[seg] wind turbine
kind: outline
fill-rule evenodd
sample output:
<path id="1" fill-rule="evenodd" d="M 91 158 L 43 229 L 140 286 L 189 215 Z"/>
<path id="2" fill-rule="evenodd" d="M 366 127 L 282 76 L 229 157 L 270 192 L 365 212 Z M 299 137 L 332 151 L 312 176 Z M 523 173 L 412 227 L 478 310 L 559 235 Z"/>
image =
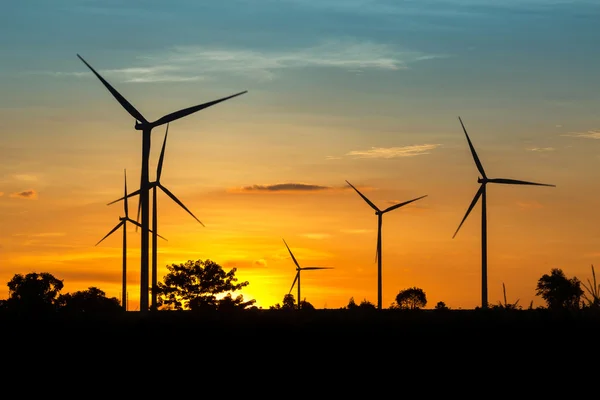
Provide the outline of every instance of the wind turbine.
<path id="1" fill-rule="evenodd" d="M 203 226 L 205 225 L 167 188 L 161 184 L 160 179 L 161 177 L 169 125 L 168 123 L 167 126 L 166 131 L 157 167 L 156 180 L 153 182 L 149 182 L 149 188 L 151 188 L 153 197 L 152 204 L 152 228 L 151 232 L 153 232 L 152 239 L 152 296 L 151 309 L 155 309 L 156 303 L 157 277 L 157 236 L 159 236 L 157 233 L 157 188 L 159 188 Z M 108 204 L 110 204 L 123 200 L 127 197 L 130 197 L 141 194 L 141 188 L 127 195 Z"/>
<path id="2" fill-rule="evenodd" d="M 404 202 L 396 204 L 387 208 L 382 211 L 355 187 L 351 183 L 346 180 L 347 183 L 364 199 L 366 203 L 374 209 L 375 213 L 378 217 L 378 225 L 377 248 L 376 257 L 378 264 L 378 297 L 377 308 L 381 310 L 382 306 L 382 220 L 383 214 L 401 207 L 418 200 L 428 196 L 426 195 Z"/>
<path id="3" fill-rule="evenodd" d="M 482 308 L 488 308 L 487 273 L 487 241 L 486 200 L 486 184 L 491 183 L 523 185 L 529 185 L 555 187 L 555 185 L 530 182 L 512 179 L 496 178 L 488 178 L 480 161 L 461 118 L 459 117 L 460 122 L 467 139 L 468 144 L 477 168 L 481 176 L 477 180 L 480 186 L 474 197 L 463 218 L 453 236 L 453 239 L 480 198 L 482 199 L 482 209 L 481 231 L 482 239 L 481 243 L 482 247 L 482 273 L 481 277 L 482 279 L 481 294 Z"/>
<path id="4" fill-rule="evenodd" d="M 77 53 L 78 58 L 86 65 L 127 112 L 136 120 L 135 129 L 142 131 L 142 146 L 141 189 L 144 189 L 140 192 L 141 224 L 142 233 L 141 242 L 140 295 L 140 311 L 144 312 L 148 311 L 148 295 L 149 239 L 149 163 L 151 139 L 151 132 L 153 128 L 171 122 L 189 115 L 206 108 L 237 96 L 247 93 L 247 91 L 243 91 L 236 94 L 205 103 L 180 110 L 166 115 L 152 122 L 149 121 L 115 89 L 89 64 Z"/>
<path id="5" fill-rule="evenodd" d="M 290 254 L 293 261 L 296 266 L 296 270 L 297 272 L 294 280 L 288 294 L 292 291 L 296 282 L 298 283 L 297 287 L 298 293 L 298 309 L 302 308 L 301 307 L 300 286 L 300 272 L 303 270 L 312 270 L 329 269 L 333 269 L 330 267 L 300 267 L 297 261 L 292 252 L 287 244 L 283 238 L 284 243 Z"/>
<path id="6" fill-rule="evenodd" d="M 119 223 L 107 234 L 99 241 L 95 244 L 95 247 L 117 230 L 121 227 L 123 227 L 123 246 L 122 253 L 123 251 L 122 260 L 123 265 L 122 272 L 122 306 L 126 312 L 127 306 L 125 299 L 127 298 L 126 286 L 127 278 L 127 269 L 126 265 L 127 257 L 127 244 L 126 227 L 126 223 L 129 222 L 137 226 L 141 226 L 138 222 L 131 219 L 128 214 L 128 201 L 126 200 L 124 202 L 124 217 L 119 217 Z M 124 196 L 125 200 L 127 197 L 126 170 L 125 173 Z M 166 240 L 165 238 L 159 235 L 162 238 Z"/>

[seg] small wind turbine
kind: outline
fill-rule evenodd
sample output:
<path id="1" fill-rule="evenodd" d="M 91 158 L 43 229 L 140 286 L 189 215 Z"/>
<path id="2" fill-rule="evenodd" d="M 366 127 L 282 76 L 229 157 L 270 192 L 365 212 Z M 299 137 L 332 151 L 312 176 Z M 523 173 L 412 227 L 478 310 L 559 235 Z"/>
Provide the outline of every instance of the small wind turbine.
<path id="1" fill-rule="evenodd" d="M 298 310 L 301 306 L 301 299 L 300 295 L 301 293 L 300 278 L 300 274 L 302 270 L 315 270 L 328 269 L 332 269 L 332 267 L 300 267 L 297 261 L 292 252 L 287 244 L 283 238 L 284 243 L 290 254 L 293 261 L 296 266 L 296 270 L 297 272 L 294 280 L 288 294 L 293 290 L 294 286 L 297 281 L 298 301 Z"/>
<path id="2" fill-rule="evenodd" d="M 142 152 L 141 183 L 140 187 L 143 189 L 140 194 L 141 224 L 142 233 L 141 242 L 140 293 L 140 311 L 144 312 L 148 311 L 149 236 L 149 220 L 150 216 L 149 205 L 149 163 L 151 139 L 151 133 L 153 128 L 169 123 L 219 103 L 248 92 L 244 91 L 229 96 L 198 105 L 190 107 L 170 113 L 154 121 L 149 121 L 88 63 L 77 53 L 78 58 L 83 62 L 102 83 L 111 94 L 121 105 L 136 121 L 135 126 L 136 130 L 142 131 Z"/>
<path id="3" fill-rule="evenodd" d="M 159 236 L 157 233 L 157 188 L 159 188 L 203 226 L 205 225 L 167 188 L 161 184 L 160 179 L 161 177 L 169 125 L 167 123 L 166 131 L 157 167 L 156 180 L 148 184 L 152 191 L 153 198 L 152 203 L 152 230 L 149 232 L 153 232 L 152 239 L 152 296 L 151 309 L 155 308 L 156 304 L 157 278 L 157 236 Z M 141 188 L 125 196 L 131 197 L 141 194 Z M 109 205 L 124 199 L 124 197 L 111 202 Z"/>
<path id="4" fill-rule="evenodd" d="M 123 227 L 123 246 L 122 253 L 123 251 L 122 260 L 123 265 L 122 272 L 122 299 L 127 299 L 126 285 L 127 279 L 127 269 L 126 265 L 127 257 L 127 247 L 126 224 L 128 221 L 136 226 L 141 226 L 138 222 L 131 219 L 128 214 L 128 201 L 126 200 L 124 202 L 124 217 L 119 217 L 119 223 L 107 234 L 99 241 L 94 245 L 96 246 L 121 227 Z M 126 199 L 127 197 L 126 170 L 125 169 L 124 175 L 125 179 L 124 190 L 124 198 Z M 123 300 L 122 303 L 122 307 L 127 311 L 127 303 Z M 165 238 L 159 235 L 162 239 L 166 240 Z"/>
<path id="5" fill-rule="evenodd" d="M 460 117 L 458 117 L 467 139 L 468 144 L 477 168 L 481 176 L 477 180 L 480 186 L 474 197 L 463 218 L 453 236 L 454 238 L 469 214 L 481 196 L 482 202 L 482 225 L 481 229 L 482 241 L 481 243 L 482 247 L 482 270 L 481 303 L 482 308 L 488 308 L 487 275 L 487 231 L 486 208 L 486 183 L 492 183 L 522 185 L 530 185 L 554 187 L 556 185 L 530 182 L 512 179 L 496 178 L 488 178 L 474 148 L 463 123 Z"/>
<path id="6" fill-rule="evenodd" d="M 387 208 L 382 211 L 356 188 L 351 183 L 346 180 L 346 181 L 365 201 L 369 205 L 375 210 L 375 213 L 378 217 L 378 225 L 377 248 L 376 256 L 378 264 L 378 301 L 377 308 L 382 309 L 382 220 L 383 214 L 401 207 L 418 200 L 428 196 L 426 195 L 404 202 L 396 204 Z"/>

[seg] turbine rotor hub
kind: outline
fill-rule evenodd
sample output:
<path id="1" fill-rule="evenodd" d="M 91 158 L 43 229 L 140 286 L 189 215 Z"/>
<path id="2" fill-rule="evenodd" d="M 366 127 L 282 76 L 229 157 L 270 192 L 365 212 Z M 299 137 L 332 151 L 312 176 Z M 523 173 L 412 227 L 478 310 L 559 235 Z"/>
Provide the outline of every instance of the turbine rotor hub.
<path id="1" fill-rule="evenodd" d="M 478 177 L 477 181 L 479 181 L 477 182 L 483 184 L 487 183 L 488 180 L 485 178 Z"/>

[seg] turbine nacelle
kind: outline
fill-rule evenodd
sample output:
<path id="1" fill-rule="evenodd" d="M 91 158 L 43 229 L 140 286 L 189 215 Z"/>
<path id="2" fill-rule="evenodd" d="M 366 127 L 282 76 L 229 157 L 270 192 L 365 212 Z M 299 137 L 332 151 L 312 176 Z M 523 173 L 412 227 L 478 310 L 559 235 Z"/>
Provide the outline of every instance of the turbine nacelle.
<path id="1" fill-rule="evenodd" d="M 487 180 L 489 179 L 485 178 L 478 177 L 477 182 L 481 184 L 485 184 L 489 181 Z"/>

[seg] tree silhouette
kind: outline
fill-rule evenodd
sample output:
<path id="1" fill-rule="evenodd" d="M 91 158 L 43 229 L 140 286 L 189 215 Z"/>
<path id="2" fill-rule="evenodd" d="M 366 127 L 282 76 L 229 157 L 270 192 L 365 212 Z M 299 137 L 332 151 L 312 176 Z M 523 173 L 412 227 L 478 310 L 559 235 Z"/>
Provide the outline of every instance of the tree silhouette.
<path id="1" fill-rule="evenodd" d="M 309 302 L 305 299 L 300 302 L 300 309 L 307 310 L 315 310 L 315 307 Z"/>
<path id="2" fill-rule="evenodd" d="M 157 302 L 159 307 L 178 310 L 189 309 L 194 310 L 217 309 L 219 305 L 216 295 L 235 291 L 247 286 L 250 282 L 235 283 L 239 280 L 235 276 L 237 269 L 233 268 L 227 273 L 219 264 L 207 259 L 206 261 L 200 260 L 195 261 L 190 260 L 183 264 L 174 264 L 167 266 L 168 272 L 163 279 L 163 282 L 157 282 Z M 242 304 L 243 300 L 238 303 Z"/>
<path id="3" fill-rule="evenodd" d="M 243 295 L 239 295 L 234 299 L 229 292 L 227 295 L 218 301 L 217 308 L 220 311 L 225 311 L 227 312 L 246 309 L 249 307 L 253 306 L 256 301 L 255 299 L 247 300 L 249 301 L 244 301 Z"/>
<path id="4" fill-rule="evenodd" d="M 347 309 L 352 310 L 356 309 L 358 306 L 355 301 L 354 298 L 355 297 L 351 297 L 347 306 L 346 307 Z"/>
<path id="5" fill-rule="evenodd" d="M 426 296 L 425 292 L 421 289 L 416 287 L 406 289 L 402 290 L 397 294 L 396 299 L 396 306 L 401 309 L 408 309 L 415 310 L 426 306 L 427 302 Z"/>
<path id="6" fill-rule="evenodd" d="M 443 301 L 439 301 L 436 305 L 434 309 L 437 310 L 441 310 L 439 311 L 445 310 L 449 310 L 449 308 Z"/>
<path id="7" fill-rule="evenodd" d="M 359 305 L 358 307 L 361 309 L 366 309 L 368 310 L 373 309 L 373 310 L 378 308 L 372 303 L 366 299 L 363 299 Z"/>
<path id="8" fill-rule="evenodd" d="M 282 303 L 282 309 L 295 309 L 296 301 L 293 294 L 285 294 Z"/>
<path id="9" fill-rule="evenodd" d="M 55 311 L 57 307 L 57 297 L 64 286 L 63 281 L 56 278 L 51 274 L 46 272 L 38 273 L 33 272 L 26 275 L 16 274 L 7 284 L 9 291 L 9 297 L 5 303 L 5 308 L 12 311 L 27 313 L 45 313 Z"/>
<path id="10" fill-rule="evenodd" d="M 112 313 L 124 311 L 118 299 L 114 297 L 110 298 L 106 297 L 105 292 L 96 287 L 89 287 L 87 290 L 64 294 L 59 295 L 57 302 L 62 312 L 75 313 Z"/>
<path id="11" fill-rule="evenodd" d="M 578 309 L 580 304 L 581 297 L 584 293 L 581 287 L 581 282 L 575 277 L 568 279 L 562 270 L 556 268 L 551 270 L 551 275 L 545 274 L 538 280 L 536 291 L 536 295 L 541 297 L 546 301 L 548 309 L 554 310 L 563 309 Z"/>

